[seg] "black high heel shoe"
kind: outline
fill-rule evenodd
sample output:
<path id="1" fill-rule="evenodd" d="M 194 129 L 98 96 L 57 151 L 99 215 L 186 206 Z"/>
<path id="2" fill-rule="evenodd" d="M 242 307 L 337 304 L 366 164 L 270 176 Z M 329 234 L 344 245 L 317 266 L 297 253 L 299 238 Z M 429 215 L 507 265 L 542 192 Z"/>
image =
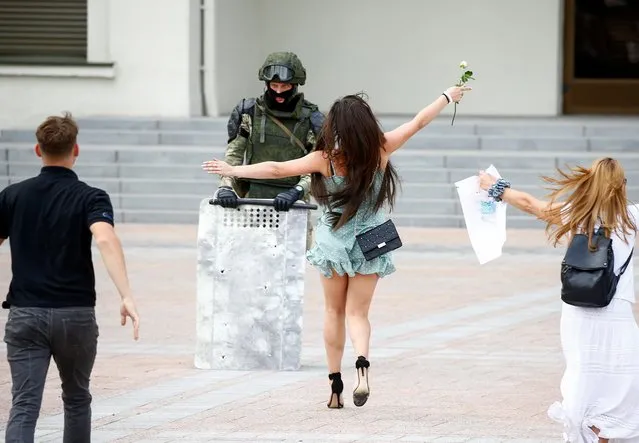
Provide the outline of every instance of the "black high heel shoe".
<path id="1" fill-rule="evenodd" d="M 338 409 L 344 407 L 342 396 L 343 389 L 344 387 L 340 372 L 336 372 L 328 375 L 329 380 L 331 380 L 331 395 L 329 401 L 326 406 L 329 408 L 334 408 Z"/>
<path id="2" fill-rule="evenodd" d="M 367 402 L 370 392 L 368 380 L 368 369 L 370 365 L 369 361 L 363 356 L 359 356 L 356 362 L 356 367 L 358 379 L 358 383 L 357 386 L 353 392 L 353 402 L 356 406 L 361 407 Z"/>

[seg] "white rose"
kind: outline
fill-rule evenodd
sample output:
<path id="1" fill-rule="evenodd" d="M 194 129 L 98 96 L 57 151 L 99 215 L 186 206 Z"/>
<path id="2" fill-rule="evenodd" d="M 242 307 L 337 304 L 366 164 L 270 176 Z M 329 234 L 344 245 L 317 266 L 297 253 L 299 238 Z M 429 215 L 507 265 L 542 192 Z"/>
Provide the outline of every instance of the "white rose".
<path id="1" fill-rule="evenodd" d="M 461 69 L 466 69 L 468 66 L 467 62 L 465 61 L 461 61 L 459 65 Z"/>

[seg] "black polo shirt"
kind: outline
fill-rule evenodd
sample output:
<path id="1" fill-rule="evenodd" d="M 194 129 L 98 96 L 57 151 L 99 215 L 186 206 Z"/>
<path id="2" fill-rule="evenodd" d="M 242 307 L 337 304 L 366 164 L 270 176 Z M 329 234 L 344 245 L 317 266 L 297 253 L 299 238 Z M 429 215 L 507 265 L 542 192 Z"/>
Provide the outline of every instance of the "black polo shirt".
<path id="1" fill-rule="evenodd" d="M 9 238 L 12 262 L 12 277 L 7 298 L 8 305 L 19 307 L 95 307 L 95 280 L 91 249 L 92 237 L 89 226 L 96 221 L 104 221 L 113 225 L 113 209 L 109 196 L 105 191 L 90 186 L 79 180 L 75 172 L 68 168 L 57 166 L 44 166 L 38 176 L 10 185 L 0 193 L 0 238 Z"/>

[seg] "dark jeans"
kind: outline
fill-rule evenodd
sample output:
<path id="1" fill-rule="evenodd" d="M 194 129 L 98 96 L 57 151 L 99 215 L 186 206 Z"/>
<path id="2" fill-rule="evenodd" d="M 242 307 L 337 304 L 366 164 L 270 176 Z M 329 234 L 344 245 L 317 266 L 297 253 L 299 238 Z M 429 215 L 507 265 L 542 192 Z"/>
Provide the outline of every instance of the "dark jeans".
<path id="1" fill-rule="evenodd" d="M 33 443 L 36 424 L 40 411 L 44 387 L 51 357 L 56 363 L 62 383 L 62 398 L 64 405 L 64 443 L 90 443 L 91 427 L 91 405 L 92 397 L 88 388 L 97 350 L 98 326 L 93 308 L 21 308 L 11 307 L 5 329 L 4 341 L 7 345 L 7 357 L 10 367 L 12 379 L 12 405 L 5 435 L 6 443 Z"/>

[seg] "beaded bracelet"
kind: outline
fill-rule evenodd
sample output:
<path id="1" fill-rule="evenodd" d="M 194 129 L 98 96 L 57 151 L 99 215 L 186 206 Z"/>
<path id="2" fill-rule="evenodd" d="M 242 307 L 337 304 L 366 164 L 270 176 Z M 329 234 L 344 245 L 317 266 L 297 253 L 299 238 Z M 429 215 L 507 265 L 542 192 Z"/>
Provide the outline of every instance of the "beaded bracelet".
<path id="1" fill-rule="evenodd" d="M 510 182 L 501 178 L 500 178 L 489 188 L 488 193 L 489 196 L 495 199 L 495 201 L 499 202 L 502 200 L 501 198 L 506 188 L 510 188 L 511 186 Z"/>

